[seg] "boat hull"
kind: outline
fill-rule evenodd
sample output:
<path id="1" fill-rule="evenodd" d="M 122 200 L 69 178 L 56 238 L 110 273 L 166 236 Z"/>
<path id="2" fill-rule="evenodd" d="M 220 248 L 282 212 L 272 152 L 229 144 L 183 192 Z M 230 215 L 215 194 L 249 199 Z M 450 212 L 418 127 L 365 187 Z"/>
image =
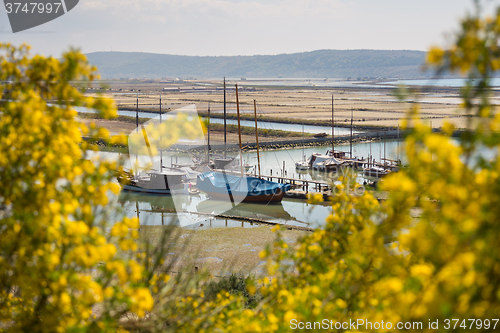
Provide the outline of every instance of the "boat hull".
<path id="1" fill-rule="evenodd" d="M 290 189 L 291 185 L 277 183 L 253 177 L 243 177 L 215 172 L 206 172 L 198 176 L 197 183 L 197 188 L 207 193 L 212 198 L 227 200 L 234 202 L 272 203 L 281 201 L 286 191 Z"/>
<path id="2" fill-rule="evenodd" d="M 296 169 L 299 170 L 308 170 L 309 168 L 309 164 L 307 162 L 303 161 L 299 162 L 297 162 L 296 165 Z"/>
<path id="3" fill-rule="evenodd" d="M 339 164 L 331 164 L 325 165 L 320 163 L 319 165 L 315 165 L 312 169 L 318 171 L 323 172 L 339 172 L 343 165 Z"/>
<path id="4" fill-rule="evenodd" d="M 235 195 L 224 193 L 211 192 L 207 192 L 208 196 L 213 199 L 226 200 L 229 198 L 230 202 L 259 203 L 277 203 L 281 202 L 284 196 L 285 192 L 281 190 L 281 193 L 275 194 L 250 195 L 241 195 L 235 194 Z"/>
<path id="5" fill-rule="evenodd" d="M 363 172 L 364 176 L 375 178 L 380 178 L 384 177 L 390 173 L 390 171 L 382 170 L 375 170 L 365 169 Z"/>
<path id="6" fill-rule="evenodd" d="M 124 185 L 122 185 L 123 189 L 124 190 L 142 193 L 158 194 L 167 195 L 171 195 L 171 190 L 169 189 L 152 189 L 144 188 L 139 186 L 128 184 Z"/>

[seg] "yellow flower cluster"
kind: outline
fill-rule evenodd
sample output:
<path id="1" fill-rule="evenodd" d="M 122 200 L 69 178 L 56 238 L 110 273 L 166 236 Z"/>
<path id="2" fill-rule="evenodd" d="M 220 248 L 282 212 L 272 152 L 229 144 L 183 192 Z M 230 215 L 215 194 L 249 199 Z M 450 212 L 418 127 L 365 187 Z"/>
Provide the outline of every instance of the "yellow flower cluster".
<path id="1" fill-rule="evenodd" d="M 500 231 L 500 157 L 499 117 L 490 101 L 489 79 L 499 66 L 498 40 L 500 36 L 500 9 L 494 19 L 466 18 L 454 46 L 446 51 L 434 47 L 428 54 L 428 62 L 439 70 L 460 71 L 470 77 L 481 78 L 479 85 L 472 80 L 462 94 L 465 108 L 477 118 L 458 143 L 449 138 L 455 128 L 449 124 L 444 126 L 444 134 L 431 133 L 428 127 L 415 122 L 412 134 L 406 140 L 405 149 L 409 167 L 387 177 L 381 189 L 389 191 L 389 199 L 381 204 L 368 193 L 356 198 L 342 192 L 332 200 L 332 212 L 325 227 L 303 237 L 294 248 L 288 249 L 279 232 L 273 246 L 261 252 L 261 258 L 267 258 L 269 277 L 259 281 L 264 300 L 255 310 L 240 311 L 231 328 L 240 332 L 289 332 L 292 319 L 301 322 L 321 322 L 325 317 L 339 323 L 358 318 L 371 322 L 422 322 L 424 331 L 430 331 L 427 322 L 455 318 L 491 319 L 500 317 L 500 283 L 497 277 L 500 272 L 500 244 L 496 239 Z M 418 120 L 418 107 L 413 107 L 408 116 L 408 122 Z M 309 203 L 320 203 L 322 198 L 310 195 Z M 341 187 L 349 189 L 350 182 L 343 178 Z M 257 292 L 253 284 L 248 290 Z M 392 331 L 384 327 L 378 331 Z"/>
<path id="2" fill-rule="evenodd" d="M 86 151 L 92 147 L 82 140 L 82 132 L 94 136 L 108 136 L 107 132 L 96 127 L 84 128 L 75 118 L 74 106 L 83 106 L 96 109 L 105 117 L 117 116 L 114 102 L 103 97 L 92 98 L 84 96 L 71 83 L 77 81 L 91 81 L 96 78 L 95 69 L 88 65 L 83 54 L 72 51 L 64 54 L 61 60 L 39 56 L 29 57 L 29 46 L 17 48 L 7 44 L 0 44 L 0 112 L 0 177 L 2 184 L 0 195 L 0 329 L 11 332 L 32 331 L 44 332 L 75 331 L 96 327 L 114 331 L 119 325 L 120 317 L 116 315 L 117 305 L 140 316 L 152 309 L 154 302 L 151 295 L 148 275 L 143 274 L 143 266 L 134 260 L 125 260 L 117 257 L 116 241 L 123 248 L 136 250 L 138 220 L 126 219 L 115 224 L 110 235 L 105 233 L 105 209 L 110 193 L 118 193 L 119 188 L 110 181 L 118 166 L 114 163 L 86 160 Z M 101 303 L 101 312 L 93 315 L 93 308 Z"/>
<path id="3" fill-rule="evenodd" d="M 188 111 L 185 113 L 179 112 L 176 116 L 172 116 L 160 123 L 158 119 L 151 120 L 144 125 L 130 133 L 128 142 L 130 154 L 158 156 L 160 149 L 167 149 L 181 139 L 203 142 L 204 138 L 205 124 L 196 116 L 190 116 Z"/>

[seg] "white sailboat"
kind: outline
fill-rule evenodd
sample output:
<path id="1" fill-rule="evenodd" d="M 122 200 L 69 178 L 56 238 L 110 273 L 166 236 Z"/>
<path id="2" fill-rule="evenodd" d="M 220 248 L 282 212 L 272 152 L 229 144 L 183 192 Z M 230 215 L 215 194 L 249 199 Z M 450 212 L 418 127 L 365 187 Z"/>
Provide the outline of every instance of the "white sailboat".
<path id="1" fill-rule="evenodd" d="M 159 146 L 162 139 L 162 126 L 167 120 L 162 119 L 161 100 L 160 94 L 160 112 L 159 119 L 155 118 L 142 125 L 138 124 L 138 99 L 137 97 L 136 120 L 137 128 L 129 135 L 129 155 L 135 157 L 135 163 L 131 162 L 133 172 L 131 172 L 127 175 L 119 177 L 119 181 L 123 189 L 129 191 L 154 194 L 170 195 L 176 193 L 180 194 L 188 192 L 189 181 L 195 180 L 199 173 L 187 167 L 167 167 L 163 166 L 164 148 Z M 186 107 L 178 110 L 187 114 L 197 115 L 196 111 L 194 107 Z M 198 131 L 201 137 L 203 133 L 200 125 Z M 148 154 L 151 162 L 146 162 Z M 160 159 L 155 162 L 155 157 Z M 159 168 L 155 167 L 159 162 Z"/>
<path id="2" fill-rule="evenodd" d="M 302 148 L 303 152 L 302 157 L 303 155 L 303 159 L 302 160 L 295 163 L 296 169 L 300 171 L 308 170 L 310 167 L 309 163 L 306 158 L 305 151 L 305 146 L 303 141 L 303 146 Z M 302 125 L 303 139 L 304 141 L 304 125 Z"/>

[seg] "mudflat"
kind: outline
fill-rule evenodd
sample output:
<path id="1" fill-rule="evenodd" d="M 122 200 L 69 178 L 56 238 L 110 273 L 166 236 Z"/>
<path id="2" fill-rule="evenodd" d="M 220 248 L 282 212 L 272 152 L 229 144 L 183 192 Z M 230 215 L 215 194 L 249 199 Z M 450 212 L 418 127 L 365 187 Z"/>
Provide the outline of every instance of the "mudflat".
<path id="1" fill-rule="evenodd" d="M 459 90 L 455 88 L 427 87 L 413 95 L 408 101 L 400 102 L 394 96 L 394 88 L 357 85 L 339 88 L 295 87 L 264 87 L 243 85 L 246 81 L 228 81 L 225 85 L 229 88 L 226 93 L 226 107 L 229 114 L 236 114 L 236 96 L 234 85 L 239 84 L 240 113 L 244 115 L 254 115 L 253 100 L 257 102 L 257 115 L 265 117 L 271 117 L 286 120 L 292 119 L 299 122 L 303 119 L 329 121 L 332 116 L 332 95 L 334 99 L 335 126 L 350 126 L 351 114 L 354 126 L 381 127 L 396 127 L 402 124 L 407 112 L 419 102 L 419 115 L 423 123 L 431 125 L 435 128 L 441 127 L 446 120 L 459 128 L 465 128 L 470 118 L 466 116 L 465 111 L 460 105 Z M 199 111 L 206 112 L 210 103 L 211 113 L 222 113 L 224 97 L 221 80 L 194 80 L 165 82 L 157 81 L 110 81 L 103 83 L 107 86 L 99 91 L 115 100 L 119 109 L 135 109 L 138 96 L 140 110 L 159 110 L 159 98 L 161 93 L 163 112 L 194 104 Z M 113 132 L 122 131 L 126 133 L 134 129 L 133 124 L 121 125 L 115 122 L 96 120 L 97 125 L 106 127 Z M 500 94 L 494 90 L 492 101 L 500 102 Z M 88 90 L 89 95 L 96 92 L 92 90 Z"/>

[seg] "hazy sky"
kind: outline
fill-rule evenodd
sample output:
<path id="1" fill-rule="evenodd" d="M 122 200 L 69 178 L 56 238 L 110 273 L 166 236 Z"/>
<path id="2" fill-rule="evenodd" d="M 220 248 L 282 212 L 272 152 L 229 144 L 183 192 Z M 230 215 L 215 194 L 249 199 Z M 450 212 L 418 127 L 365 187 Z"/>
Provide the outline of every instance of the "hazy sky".
<path id="1" fill-rule="evenodd" d="M 71 46 L 77 47 L 86 53 L 97 51 L 130 51 L 190 55 L 244 55 L 289 53 L 328 49 L 385 49 L 427 50 L 433 44 L 445 44 L 445 33 L 453 32 L 458 26 L 458 19 L 473 9 L 472 0 L 81 0 L 74 9 L 58 19 L 27 31 L 13 34 L 10 28 L 5 8 L 0 8 L 0 41 L 18 44 L 26 42 L 32 45 L 34 52 L 57 55 Z M 500 4 L 491 0 L 487 3 Z"/>

